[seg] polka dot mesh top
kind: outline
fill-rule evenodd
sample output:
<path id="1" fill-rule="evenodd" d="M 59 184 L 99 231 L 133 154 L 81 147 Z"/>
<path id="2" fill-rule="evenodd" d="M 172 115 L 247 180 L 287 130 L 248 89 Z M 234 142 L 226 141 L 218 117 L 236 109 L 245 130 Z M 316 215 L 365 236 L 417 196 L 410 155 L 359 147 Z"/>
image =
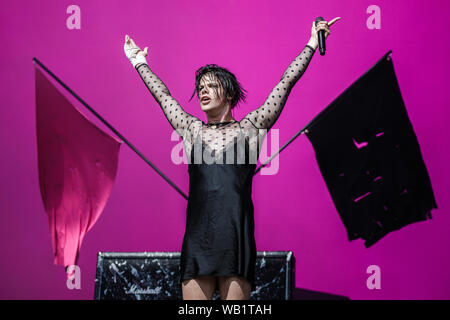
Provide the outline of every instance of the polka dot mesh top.
<path id="1" fill-rule="evenodd" d="M 198 118 L 184 111 L 178 102 L 173 98 L 168 89 L 162 81 L 150 68 L 147 64 L 143 63 L 136 65 L 136 69 L 144 83 L 160 106 L 165 116 L 173 128 L 183 138 L 186 154 L 189 160 L 193 145 L 197 137 L 201 137 L 202 143 L 212 152 L 212 156 L 216 155 L 227 149 L 229 145 L 233 143 L 240 133 L 243 133 L 249 143 L 250 147 L 256 154 L 256 159 L 259 154 L 260 148 L 266 134 L 272 127 L 280 115 L 288 98 L 289 93 L 305 71 L 315 51 L 312 47 L 306 45 L 300 54 L 292 61 L 283 74 L 280 80 L 272 90 L 266 99 L 263 105 L 245 115 L 241 120 L 215 127 L 205 123 Z"/>

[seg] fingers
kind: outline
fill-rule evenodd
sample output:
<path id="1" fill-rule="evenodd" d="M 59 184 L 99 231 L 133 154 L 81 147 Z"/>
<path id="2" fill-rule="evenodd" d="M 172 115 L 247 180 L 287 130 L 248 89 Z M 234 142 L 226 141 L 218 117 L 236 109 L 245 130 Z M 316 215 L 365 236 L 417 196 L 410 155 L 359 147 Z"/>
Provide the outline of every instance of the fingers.
<path id="1" fill-rule="evenodd" d="M 341 19 L 341 17 L 337 17 L 333 19 L 329 22 L 325 21 L 319 21 L 317 24 L 317 28 L 318 26 L 327 25 L 329 27 L 335 23 L 337 21 Z M 313 24 L 314 26 L 314 21 Z"/>
<path id="2" fill-rule="evenodd" d="M 331 26 L 332 25 L 337 21 L 341 19 L 341 17 L 337 17 L 333 19 L 328 23 L 328 26 Z"/>
<path id="3" fill-rule="evenodd" d="M 313 23 L 313 26 L 318 27 L 326 24 L 326 21 L 319 21 L 318 23 L 317 21 L 317 25 L 314 21 Z"/>
<path id="4" fill-rule="evenodd" d="M 125 44 L 130 45 L 131 44 L 131 40 L 130 42 L 131 38 L 127 35 L 125 35 Z"/>
<path id="5" fill-rule="evenodd" d="M 324 30 L 326 34 L 329 34 L 330 32 L 329 27 L 326 22 L 322 22 L 324 23 L 319 23 L 315 28 L 316 32 L 319 32 L 320 30 Z"/>
<path id="6" fill-rule="evenodd" d="M 319 21 L 315 27 L 315 29 L 316 33 L 320 31 L 320 30 L 324 30 L 327 33 L 331 32 L 329 30 L 329 28 L 326 22 L 326 21 L 320 21 L 320 23 Z"/>
<path id="7" fill-rule="evenodd" d="M 135 42 L 127 35 L 125 35 L 125 40 L 126 44 L 133 46 L 136 46 Z"/>

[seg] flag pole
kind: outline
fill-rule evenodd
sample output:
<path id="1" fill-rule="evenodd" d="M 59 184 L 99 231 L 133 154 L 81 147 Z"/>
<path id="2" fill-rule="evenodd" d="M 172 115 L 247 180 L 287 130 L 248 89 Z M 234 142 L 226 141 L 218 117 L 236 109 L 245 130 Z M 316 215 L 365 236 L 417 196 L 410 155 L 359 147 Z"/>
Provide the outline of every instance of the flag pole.
<path id="1" fill-rule="evenodd" d="M 307 126 L 298 132 L 287 142 L 273 155 L 266 161 L 262 164 L 254 171 L 254 176 L 260 170 L 268 164 L 274 158 L 284 149 L 294 140 L 301 134 L 306 133 L 308 132 L 306 128 L 307 128 Z"/>
<path id="2" fill-rule="evenodd" d="M 288 145 L 301 134 L 309 132 L 309 128 L 315 123 L 317 119 L 330 110 L 326 108 L 310 121 L 303 129 L 298 132 L 286 143 L 272 156 L 265 162 L 259 167 L 255 170 L 254 174 L 256 174 L 260 169 L 264 167 Z M 389 50 L 379 61 L 361 76 L 359 77 L 357 81 L 362 78 L 369 72 L 376 67 L 379 63 L 385 59 L 389 60 L 388 61 L 392 60 L 392 50 Z M 341 94 L 330 104 L 332 104 L 340 98 L 341 98 L 342 94 Z"/>
<path id="3" fill-rule="evenodd" d="M 187 195 L 166 176 L 151 162 L 138 150 L 121 134 L 84 101 L 55 75 L 38 60 L 37 58 L 33 57 L 33 62 L 36 63 L 50 75 L 54 79 L 70 93 L 82 104 L 91 112 L 103 123 L 112 131 L 124 142 L 134 151 L 149 165 L 165 180 L 187 200 L 188 200 Z"/>

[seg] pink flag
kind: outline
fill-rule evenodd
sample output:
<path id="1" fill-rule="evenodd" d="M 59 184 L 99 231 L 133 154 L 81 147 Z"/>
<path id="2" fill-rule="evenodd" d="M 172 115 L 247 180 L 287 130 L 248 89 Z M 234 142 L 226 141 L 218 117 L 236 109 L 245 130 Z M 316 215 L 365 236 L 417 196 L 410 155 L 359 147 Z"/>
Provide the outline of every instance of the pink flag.
<path id="1" fill-rule="evenodd" d="M 79 251 L 84 237 L 96 222 L 105 206 L 112 189 L 117 170 L 120 141 L 101 130 L 76 109 L 57 89 L 35 65 L 36 105 L 36 121 L 39 179 L 41 194 L 48 218 L 54 255 L 54 263 L 66 266 L 77 264 Z"/>

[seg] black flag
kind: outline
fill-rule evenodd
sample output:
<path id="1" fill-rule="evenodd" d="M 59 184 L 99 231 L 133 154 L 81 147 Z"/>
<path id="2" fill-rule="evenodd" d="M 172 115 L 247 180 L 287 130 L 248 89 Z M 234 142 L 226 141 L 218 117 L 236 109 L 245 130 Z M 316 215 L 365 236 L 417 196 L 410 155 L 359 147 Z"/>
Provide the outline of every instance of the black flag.
<path id="1" fill-rule="evenodd" d="M 388 233 L 415 222 L 431 219 L 431 209 L 437 208 L 430 180 L 421 154 L 419 145 L 405 108 L 389 52 L 338 97 L 306 126 L 305 131 L 314 148 L 318 164 L 333 201 L 347 231 L 349 241 L 359 238 L 366 240 L 364 244 L 367 249 Z"/>

